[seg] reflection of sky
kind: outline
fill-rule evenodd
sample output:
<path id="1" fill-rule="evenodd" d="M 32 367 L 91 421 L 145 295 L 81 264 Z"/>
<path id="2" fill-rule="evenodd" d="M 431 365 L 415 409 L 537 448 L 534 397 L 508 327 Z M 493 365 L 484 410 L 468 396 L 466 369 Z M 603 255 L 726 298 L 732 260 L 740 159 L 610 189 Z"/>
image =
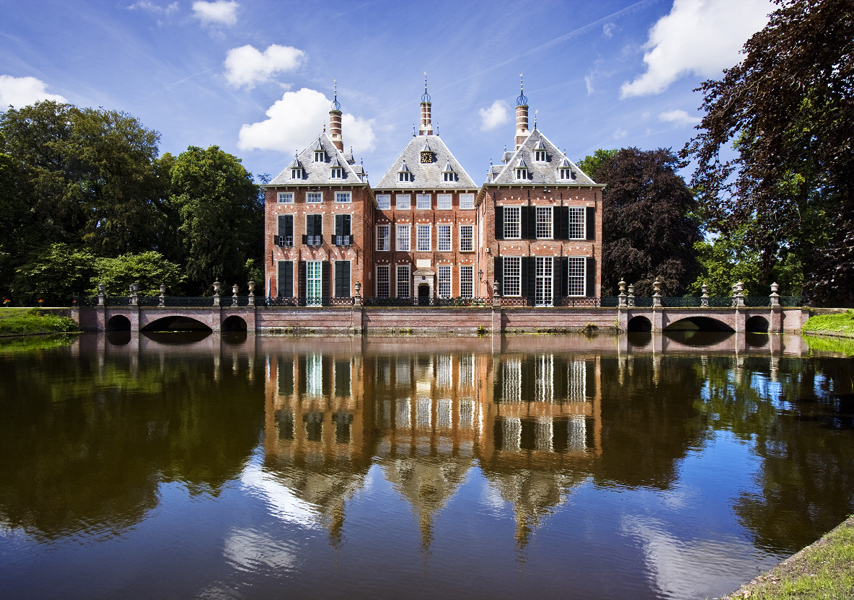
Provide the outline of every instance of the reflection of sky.
<path id="1" fill-rule="evenodd" d="M 308 529 L 318 529 L 317 514 L 311 504 L 296 497 L 292 490 L 277 480 L 275 476 L 264 470 L 261 466 L 264 454 L 259 450 L 254 455 L 241 476 L 242 487 L 248 494 L 262 499 L 267 505 L 272 516 Z"/>

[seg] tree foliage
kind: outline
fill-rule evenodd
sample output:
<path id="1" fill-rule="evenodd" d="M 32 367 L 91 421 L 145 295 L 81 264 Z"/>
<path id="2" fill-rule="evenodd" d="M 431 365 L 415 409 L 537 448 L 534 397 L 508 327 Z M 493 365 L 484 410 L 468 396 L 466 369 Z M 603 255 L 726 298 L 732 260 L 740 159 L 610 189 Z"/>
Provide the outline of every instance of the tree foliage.
<path id="1" fill-rule="evenodd" d="M 577 163 L 577 166 L 587 175 L 592 179 L 597 182 L 599 181 L 599 170 L 603 164 L 612 159 L 619 151 L 618 149 L 597 149 L 593 155 L 588 155 Z"/>
<path id="2" fill-rule="evenodd" d="M 168 295 L 176 295 L 185 277 L 181 272 L 181 266 L 168 261 L 159 252 L 150 251 L 138 254 L 127 254 L 112 258 L 108 257 L 96 259 L 95 274 L 91 279 L 91 295 L 97 294 L 98 284 L 104 283 L 107 296 L 124 296 L 129 294 L 129 285 L 139 282 L 139 294 L 145 296 L 155 296 L 160 294 L 159 285 L 166 285 Z"/>
<path id="3" fill-rule="evenodd" d="M 668 149 L 642 151 L 636 148 L 626 148 L 611 154 L 602 155 L 603 160 L 596 170 L 596 181 L 608 185 L 603 192 L 603 295 L 615 295 L 620 278 L 635 284 L 638 295 L 652 295 L 653 283 L 658 278 L 662 283 L 664 292 L 669 295 L 682 295 L 697 274 L 695 243 L 701 239 L 699 228 L 691 213 L 695 207 L 695 201 L 684 180 L 676 171 L 681 165 L 676 155 Z"/>
<path id="4" fill-rule="evenodd" d="M 89 282 L 95 271 L 95 256 L 87 250 L 75 249 L 65 244 L 56 243 L 34 255 L 24 266 L 17 268 L 13 286 L 16 304 L 35 305 L 38 300 L 43 300 L 47 306 L 61 306 L 70 304 L 70 299 L 75 295 L 83 292 L 89 288 Z"/>
<path id="5" fill-rule="evenodd" d="M 741 63 L 725 71 L 722 79 L 705 81 L 699 89 L 704 95 L 703 108 L 706 114 L 698 128 L 700 133 L 685 147 L 684 155 L 698 161 L 693 180 L 711 227 L 727 235 L 748 223 L 756 224 L 745 231 L 745 242 L 759 250 L 761 267 L 765 275 L 792 252 L 803 267 L 805 292 L 816 301 L 854 303 L 854 153 L 852 147 L 854 120 L 854 4 L 849 0 L 775 0 L 779 7 L 771 16 L 768 25 L 745 44 Z M 729 157 L 731 143 L 736 151 Z"/>

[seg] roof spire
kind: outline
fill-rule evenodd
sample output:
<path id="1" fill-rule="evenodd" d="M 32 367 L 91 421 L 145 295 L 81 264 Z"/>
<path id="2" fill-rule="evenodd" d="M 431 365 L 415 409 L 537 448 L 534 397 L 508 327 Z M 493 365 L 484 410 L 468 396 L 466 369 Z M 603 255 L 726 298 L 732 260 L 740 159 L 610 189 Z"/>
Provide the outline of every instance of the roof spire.
<path id="1" fill-rule="evenodd" d="M 427 91 L 427 75 L 424 71 L 425 79 L 425 91 L 421 98 L 420 111 L 420 125 L 418 131 L 419 135 L 433 135 L 433 130 L 431 112 L 431 97 Z"/>
<path id="2" fill-rule="evenodd" d="M 424 74 L 425 78 L 424 89 L 424 94 L 423 94 L 421 99 L 422 103 L 425 102 L 431 102 L 431 97 L 428 93 L 427 88 L 427 74 L 425 70 Z"/>
<path id="3" fill-rule="evenodd" d="M 516 104 L 518 106 L 528 106 L 528 98 L 524 95 L 523 84 L 523 76 L 520 72 L 520 95 L 521 96 L 517 97 Z"/>
<path id="4" fill-rule="evenodd" d="M 538 110 L 539 109 L 535 110 L 534 128 L 536 131 L 537 127 L 537 122 Z"/>
<path id="5" fill-rule="evenodd" d="M 333 79 L 334 85 L 334 99 L 332 105 L 332 109 L 334 110 L 338 110 L 342 109 L 340 104 L 337 100 L 337 79 Z"/>

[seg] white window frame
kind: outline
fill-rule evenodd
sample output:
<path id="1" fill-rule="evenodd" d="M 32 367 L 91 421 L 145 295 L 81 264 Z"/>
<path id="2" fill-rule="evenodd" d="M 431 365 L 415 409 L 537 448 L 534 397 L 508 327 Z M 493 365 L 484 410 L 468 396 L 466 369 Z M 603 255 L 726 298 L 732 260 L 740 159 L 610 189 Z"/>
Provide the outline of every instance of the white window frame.
<path id="1" fill-rule="evenodd" d="M 444 182 L 454 182 L 455 180 L 455 173 L 453 172 L 443 172 L 444 180 Z"/>
<path id="2" fill-rule="evenodd" d="M 452 265 L 437 265 L 437 287 L 438 297 L 443 298 L 450 298 L 452 295 Z"/>
<path id="3" fill-rule="evenodd" d="M 314 153 L 314 162 L 325 162 L 326 158 L 326 154 L 325 151 L 321 150 L 316 150 Z"/>
<path id="4" fill-rule="evenodd" d="M 277 192 L 277 203 L 282 204 L 293 204 L 294 200 L 294 192 Z"/>
<path id="5" fill-rule="evenodd" d="M 412 176 L 411 172 L 399 172 L 399 182 L 411 182 L 412 180 Z"/>
<path id="6" fill-rule="evenodd" d="M 352 192 L 348 191 L 336 191 L 335 194 L 335 202 L 339 204 L 344 203 L 352 203 Z"/>
<path id="7" fill-rule="evenodd" d="M 569 239 L 576 240 L 582 240 L 586 239 L 586 207 L 569 207 L 568 212 L 568 220 L 569 218 L 568 229 Z"/>
<path id="8" fill-rule="evenodd" d="M 501 291 L 503 296 L 513 297 L 517 297 L 521 296 L 521 256 L 506 256 L 502 258 L 502 272 Z"/>
<path id="9" fill-rule="evenodd" d="M 547 159 L 547 154 L 546 150 L 535 150 L 535 161 L 538 162 L 545 162 Z"/>
<path id="10" fill-rule="evenodd" d="M 390 265 L 376 265 L 376 292 L 378 297 L 390 297 Z"/>
<path id="11" fill-rule="evenodd" d="M 436 224 L 437 232 L 437 252 L 448 252 L 452 251 L 452 224 Z"/>
<path id="12" fill-rule="evenodd" d="M 503 239 L 521 239 L 521 206 L 505 206 L 503 209 L 503 222 L 504 228 L 503 235 Z M 510 214 L 516 215 L 513 219 L 508 218 Z M 514 225 L 515 227 L 515 234 L 514 231 Z"/>
<path id="13" fill-rule="evenodd" d="M 396 286 L 395 284 L 396 297 L 401 298 L 411 298 L 411 284 L 410 265 L 396 265 Z"/>
<path id="14" fill-rule="evenodd" d="M 459 271 L 460 287 L 460 298 L 474 298 L 474 265 L 460 265 Z"/>
<path id="15" fill-rule="evenodd" d="M 411 194 L 397 194 L 395 198 L 395 210 L 411 210 Z"/>
<path id="16" fill-rule="evenodd" d="M 410 225 L 396 225 L 396 251 L 410 252 L 411 246 Z"/>
<path id="17" fill-rule="evenodd" d="M 516 171 L 516 180 L 519 181 L 526 181 L 529 179 L 528 178 L 527 174 L 528 170 L 524 168 L 517 168 Z"/>
<path id="18" fill-rule="evenodd" d="M 452 194 L 437 194 L 437 210 L 452 210 L 453 205 L 452 198 Z"/>
<path id="19" fill-rule="evenodd" d="M 471 193 L 460 193 L 459 196 L 459 208 L 462 210 L 472 210 L 475 208 L 474 204 L 475 198 L 475 194 Z"/>
<path id="20" fill-rule="evenodd" d="M 376 246 L 376 251 L 390 251 L 390 224 L 381 224 L 377 225 Z"/>
<path id="21" fill-rule="evenodd" d="M 416 226 L 416 251 L 421 252 L 431 252 L 431 226 L 420 224 Z"/>
<path id="22" fill-rule="evenodd" d="M 322 203 L 323 199 L 323 192 L 306 192 L 306 203 L 317 204 Z"/>
<path id="23" fill-rule="evenodd" d="M 295 168 L 291 169 L 292 172 L 291 179 L 302 179 L 303 177 L 303 172 L 302 168 Z"/>
<path id="24" fill-rule="evenodd" d="M 535 229 L 536 239 L 553 239 L 554 235 L 553 216 L 553 207 L 549 206 L 535 206 Z"/>
<path id="25" fill-rule="evenodd" d="M 416 209 L 421 210 L 431 210 L 432 198 L 430 194 L 417 194 L 416 197 Z"/>
<path id="26" fill-rule="evenodd" d="M 567 257 L 568 266 L 567 296 L 578 297 L 582 297 L 586 295 L 587 265 L 587 261 L 586 257 Z"/>
<path id="27" fill-rule="evenodd" d="M 534 261 L 535 273 L 535 306 L 553 306 L 554 260 L 552 256 L 537 256 Z"/>
<path id="28" fill-rule="evenodd" d="M 378 210 L 391 210 L 391 194 L 376 194 L 377 206 Z"/>
<path id="29" fill-rule="evenodd" d="M 322 280 L 323 270 L 322 265 L 323 261 L 306 261 L 306 288 L 305 293 L 307 305 L 320 305 L 322 301 L 322 293 L 323 285 Z"/>
<path id="30" fill-rule="evenodd" d="M 571 168 L 567 167 L 563 167 L 559 169 L 560 173 L 560 179 L 563 180 L 570 180 L 572 179 L 571 172 Z"/>
<path id="31" fill-rule="evenodd" d="M 332 167 L 331 170 L 331 178 L 336 179 L 342 179 L 343 177 L 343 168 L 341 167 Z"/>
<path id="32" fill-rule="evenodd" d="M 460 236 L 459 245 L 460 252 L 474 252 L 474 225 L 468 224 L 461 224 L 459 227 Z M 468 235 L 465 234 L 467 230 Z"/>

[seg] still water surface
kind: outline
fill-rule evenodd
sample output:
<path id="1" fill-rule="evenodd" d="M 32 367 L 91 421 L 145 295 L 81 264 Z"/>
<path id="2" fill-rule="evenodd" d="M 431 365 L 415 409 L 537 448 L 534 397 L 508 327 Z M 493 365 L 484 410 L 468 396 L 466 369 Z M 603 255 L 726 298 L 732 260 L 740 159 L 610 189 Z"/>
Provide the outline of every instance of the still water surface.
<path id="1" fill-rule="evenodd" d="M 113 338 L 92 334 L 71 343 L 0 347 L 0 588 L 8 598 L 392 598 L 413 597 L 702 598 L 720 596 L 812 541 L 854 512 L 854 432 L 852 428 L 852 359 L 810 351 L 805 338 L 773 336 L 584 336 L 441 339 L 370 338 L 186 337 L 170 334 Z"/>

